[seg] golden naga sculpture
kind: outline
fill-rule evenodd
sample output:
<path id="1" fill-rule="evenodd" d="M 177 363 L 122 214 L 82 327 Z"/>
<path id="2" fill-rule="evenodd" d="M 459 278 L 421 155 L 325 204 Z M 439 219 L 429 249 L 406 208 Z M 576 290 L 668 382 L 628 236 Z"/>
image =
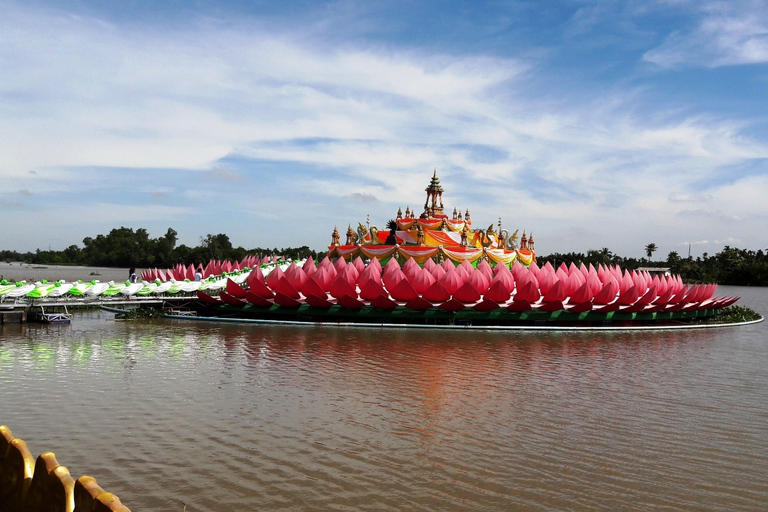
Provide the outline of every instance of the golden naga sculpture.
<path id="1" fill-rule="evenodd" d="M 517 245 L 518 235 L 519 229 L 514 231 L 514 232 L 511 236 L 507 229 L 501 229 L 499 236 L 500 240 L 500 244 L 507 249 L 512 250 L 517 249 Z M 504 240 L 504 243 L 501 243 L 501 240 Z"/>
<path id="2" fill-rule="evenodd" d="M 364 223 L 358 223 L 357 236 L 358 234 L 358 243 L 365 244 L 375 245 L 379 245 L 380 243 L 378 239 L 378 228 L 374 225 L 370 226 L 370 230 Z"/>

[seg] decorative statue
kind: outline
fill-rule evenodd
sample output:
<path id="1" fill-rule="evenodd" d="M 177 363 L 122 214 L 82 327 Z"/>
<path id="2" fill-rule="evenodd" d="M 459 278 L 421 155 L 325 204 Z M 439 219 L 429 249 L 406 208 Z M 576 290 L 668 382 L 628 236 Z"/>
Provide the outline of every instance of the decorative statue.
<path id="1" fill-rule="evenodd" d="M 452 218 L 452 220 L 456 221 L 458 218 L 457 210 L 458 209 L 454 208 Z"/>
<path id="2" fill-rule="evenodd" d="M 397 216 L 397 220 L 401 220 L 402 218 L 402 209 L 400 208 L 398 208 Z"/>
<path id="3" fill-rule="evenodd" d="M 350 224 L 346 233 L 346 245 L 350 245 L 355 244 L 357 243 L 358 235 L 352 229 Z"/>
<path id="4" fill-rule="evenodd" d="M 464 216 L 464 220 L 467 222 L 470 222 L 470 213 L 468 209 L 467 209 Z"/>
<path id="5" fill-rule="evenodd" d="M 417 231 L 417 245 L 420 246 L 424 246 L 426 245 L 425 240 L 425 234 L 421 224 L 418 224 Z"/>
<path id="6" fill-rule="evenodd" d="M 332 235 L 332 245 L 337 246 L 339 245 L 340 240 L 340 236 L 336 226 L 335 225 Z"/>
<path id="7" fill-rule="evenodd" d="M 482 247 L 487 248 L 491 248 L 495 240 L 495 232 L 492 224 L 485 230 L 479 229 L 472 231 L 476 234 L 474 238 L 475 242 L 479 240 Z"/>
<path id="8" fill-rule="evenodd" d="M 462 230 L 461 233 L 461 239 L 460 246 L 463 247 L 467 247 L 467 238 L 469 230 L 467 226 L 465 225 Z"/>
<path id="9" fill-rule="evenodd" d="M 499 246 L 507 249 L 513 250 L 517 249 L 517 242 L 518 234 L 519 230 L 515 230 L 515 231 L 511 236 L 505 228 L 500 231 L 500 239 Z M 501 243 L 502 236 L 506 241 L 506 245 Z"/>
<path id="10" fill-rule="evenodd" d="M 378 228 L 374 225 L 370 227 L 370 231 L 364 224 L 358 222 L 358 227 L 357 231 L 359 243 L 363 244 L 367 244 L 376 245 L 379 243 L 377 238 Z"/>

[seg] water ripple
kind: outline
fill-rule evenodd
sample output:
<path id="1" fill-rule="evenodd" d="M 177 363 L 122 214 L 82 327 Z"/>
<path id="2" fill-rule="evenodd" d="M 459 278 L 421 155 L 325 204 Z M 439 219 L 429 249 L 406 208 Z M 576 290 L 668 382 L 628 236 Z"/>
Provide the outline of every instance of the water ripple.
<path id="1" fill-rule="evenodd" d="M 70 327 L 4 326 L 0 338 L 0 421 L 26 440 L 35 454 L 52 449 L 73 474 L 90 474 L 135 510 L 207 510 L 615 510 L 758 510 L 768 504 L 768 411 L 768 337 L 764 326 L 719 331 L 575 334 L 441 332 L 269 327 L 166 322 L 113 322 L 105 312 L 78 314 Z"/>

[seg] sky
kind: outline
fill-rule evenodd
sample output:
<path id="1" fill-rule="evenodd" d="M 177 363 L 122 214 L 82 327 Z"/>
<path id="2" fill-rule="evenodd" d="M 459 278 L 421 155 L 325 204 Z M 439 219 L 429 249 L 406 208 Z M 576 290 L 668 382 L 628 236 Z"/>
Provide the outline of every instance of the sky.
<path id="1" fill-rule="evenodd" d="M 153 239 L 175 228 L 180 243 L 196 247 L 207 234 L 226 233 L 236 247 L 308 247 L 320 251 L 330 244 L 332 230 L 369 221 L 380 228 L 408 206 L 421 212 L 433 171 L 440 177 L 446 211 L 470 209 L 474 228 L 502 222 L 504 229 L 534 234 L 539 255 L 607 248 L 624 257 L 642 257 L 649 242 L 658 246 L 656 257 L 714 254 L 726 246 L 757 250 L 768 246 L 768 0 L 486 1 L 179 1 L 0 0 L 0 250 L 59 250 L 119 227 L 146 228 Z"/>

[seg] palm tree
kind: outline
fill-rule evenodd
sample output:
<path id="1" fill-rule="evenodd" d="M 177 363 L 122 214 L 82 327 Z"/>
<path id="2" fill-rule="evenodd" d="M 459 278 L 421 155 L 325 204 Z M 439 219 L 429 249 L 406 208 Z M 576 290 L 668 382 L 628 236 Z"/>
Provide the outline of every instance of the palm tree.
<path id="1" fill-rule="evenodd" d="M 652 256 L 652 255 L 657 249 L 657 247 L 655 243 L 649 243 L 645 248 L 646 253 L 649 260 Z"/>
<path id="2" fill-rule="evenodd" d="M 608 264 L 612 261 L 613 255 L 612 251 L 608 248 L 607 247 L 603 247 L 599 252 L 604 264 Z"/>
<path id="3" fill-rule="evenodd" d="M 397 242 L 395 234 L 398 227 L 396 220 L 392 219 L 388 221 L 386 226 L 389 231 L 389 234 L 387 238 L 384 243 L 384 245 L 395 245 Z"/>

